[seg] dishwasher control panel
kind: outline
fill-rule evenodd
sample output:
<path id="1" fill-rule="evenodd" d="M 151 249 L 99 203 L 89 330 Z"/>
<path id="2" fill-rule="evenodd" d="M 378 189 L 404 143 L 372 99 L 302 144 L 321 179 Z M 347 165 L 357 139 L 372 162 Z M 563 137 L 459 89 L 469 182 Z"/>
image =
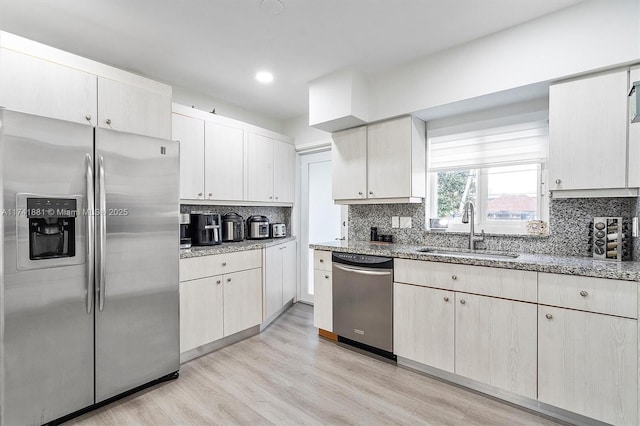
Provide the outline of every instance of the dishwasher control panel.
<path id="1" fill-rule="evenodd" d="M 332 262 L 341 263 L 354 266 L 358 266 L 370 268 L 393 269 L 393 259 L 388 257 L 377 256 L 348 253 L 332 252 Z"/>

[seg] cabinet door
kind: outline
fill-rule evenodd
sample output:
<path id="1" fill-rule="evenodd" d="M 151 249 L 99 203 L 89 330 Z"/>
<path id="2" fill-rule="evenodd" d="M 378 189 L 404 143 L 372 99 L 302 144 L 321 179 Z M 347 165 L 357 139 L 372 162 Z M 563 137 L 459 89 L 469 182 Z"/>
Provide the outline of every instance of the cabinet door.
<path id="1" fill-rule="evenodd" d="M 537 321 L 537 310 L 534 304 L 460 293 L 456 293 L 455 338 L 455 373 L 535 400 L 536 397 Z"/>
<path id="2" fill-rule="evenodd" d="M 262 319 L 262 267 L 249 270 L 223 275 L 224 311 L 224 335 L 225 337 L 257 325 L 261 323 Z"/>
<path id="3" fill-rule="evenodd" d="M 549 159 L 550 188 L 563 190 L 622 188 L 626 187 L 627 141 L 627 69 L 550 86 Z"/>
<path id="4" fill-rule="evenodd" d="M 636 320 L 605 315 L 543 306 L 538 306 L 539 350 L 538 354 L 539 370 L 538 377 L 539 387 L 538 399 L 543 402 L 611 424 L 630 425 L 638 424 L 637 410 L 638 366 L 638 329 Z"/>
<path id="5" fill-rule="evenodd" d="M 244 134 L 243 130 L 206 121 L 205 130 L 205 145 L 204 149 L 205 159 L 205 193 L 207 199 L 239 201 L 243 199 L 244 165 Z"/>
<path id="6" fill-rule="evenodd" d="M 0 52 L 0 105 L 10 109 L 27 113 L 79 123 L 95 125 L 97 116 L 97 105 L 96 76 L 88 73 L 3 48 Z"/>
<path id="7" fill-rule="evenodd" d="M 216 276 L 180 283 L 180 352 L 185 352 L 219 339 L 223 337 L 223 295 L 222 276 Z"/>
<path id="8" fill-rule="evenodd" d="M 282 247 L 281 245 L 265 248 L 265 285 L 264 320 L 270 317 L 279 309 L 283 306 L 283 274 Z"/>
<path id="9" fill-rule="evenodd" d="M 331 332 L 333 331 L 333 318 L 332 295 L 332 271 L 314 270 L 314 326 L 321 329 Z"/>
<path id="10" fill-rule="evenodd" d="M 204 154 L 205 128 L 204 121 L 198 119 L 177 114 L 172 114 L 172 139 L 180 141 L 180 199 L 203 199 L 204 191 Z"/>
<path id="11" fill-rule="evenodd" d="M 367 132 L 368 198 L 385 198 L 412 197 L 411 188 L 412 153 L 411 146 L 411 117 L 405 117 L 400 119 L 371 125 L 367 127 Z"/>
<path id="12" fill-rule="evenodd" d="M 261 201 L 270 202 L 274 201 L 273 196 L 273 146 L 274 142 L 272 139 L 252 133 L 248 133 L 247 142 L 246 165 L 247 189 L 247 201 Z"/>
<path id="13" fill-rule="evenodd" d="M 394 353 L 398 356 L 453 373 L 454 369 L 454 304 L 455 298 L 453 292 L 411 285 L 394 283 Z"/>
<path id="14" fill-rule="evenodd" d="M 362 199 L 367 198 L 367 131 L 365 126 L 334 133 L 332 136 L 332 144 L 331 148 L 332 162 L 332 195 L 334 200 L 355 199 Z"/>
<path id="15" fill-rule="evenodd" d="M 629 146 L 628 161 L 628 166 L 629 178 L 628 186 L 634 188 L 640 187 L 640 123 L 637 122 L 628 124 L 628 142 Z M 630 91 L 634 82 L 640 81 L 640 67 L 634 67 L 630 69 L 629 84 L 628 91 Z M 640 109 L 640 105 L 635 107 Z M 632 119 L 629 116 L 629 122 Z"/>
<path id="16" fill-rule="evenodd" d="M 286 303 L 297 297 L 297 257 L 296 242 L 292 241 L 281 246 L 283 270 L 283 303 Z"/>
<path id="17" fill-rule="evenodd" d="M 98 127 L 108 128 L 120 131 L 166 139 L 171 139 L 171 97 L 132 85 L 98 76 Z"/>
<path id="18" fill-rule="evenodd" d="M 291 144 L 283 142 L 274 141 L 274 200 L 278 202 L 294 203 L 295 173 L 295 147 Z"/>

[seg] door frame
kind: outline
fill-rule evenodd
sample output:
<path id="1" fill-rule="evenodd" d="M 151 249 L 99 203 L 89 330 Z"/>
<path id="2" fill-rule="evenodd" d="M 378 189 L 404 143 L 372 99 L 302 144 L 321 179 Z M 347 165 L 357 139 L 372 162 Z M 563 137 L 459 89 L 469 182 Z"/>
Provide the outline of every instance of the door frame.
<path id="1" fill-rule="evenodd" d="M 298 295 L 298 301 L 309 304 L 313 304 L 313 296 L 307 292 L 309 276 L 308 277 L 309 266 L 312 261 L 305 253 L 308 253 L 309 247 L 309 194 L 307 189 L 309 181 L 308 168 L 309 164 L 328 161 L 331 161 L 331 145 L 322 146 L 314 149 L 303 152 L 299 152 L 300 190 L 300 243 L 298 246 L 298 256 L 300 260 Z M 339 239 L 346 239 L 348 234 L 347 206 L 342 205 L 341 208 L 341 219 L 342 225 Z"/>

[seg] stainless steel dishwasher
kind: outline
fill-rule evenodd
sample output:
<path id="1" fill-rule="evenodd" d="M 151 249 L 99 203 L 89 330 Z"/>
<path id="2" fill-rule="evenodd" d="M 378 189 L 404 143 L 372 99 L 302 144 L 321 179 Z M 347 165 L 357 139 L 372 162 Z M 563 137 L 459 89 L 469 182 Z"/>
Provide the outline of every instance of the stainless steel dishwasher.
<path id="1" fill-rule="evenodd" d="M 334 252 L 332 256 L 333 300 L 333 330 L 338 336 L 338 341 L 348 344 L 391 359 L 396 359 L 393 353 L 393 258 Z"/>

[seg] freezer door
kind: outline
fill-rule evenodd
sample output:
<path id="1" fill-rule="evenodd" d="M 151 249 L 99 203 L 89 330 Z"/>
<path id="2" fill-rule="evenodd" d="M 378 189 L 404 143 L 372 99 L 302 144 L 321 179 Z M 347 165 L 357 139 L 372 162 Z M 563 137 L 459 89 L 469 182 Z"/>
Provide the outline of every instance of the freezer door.
<path id="1" fill-rule="evenodd" d="M 4 289 L 0 288 L 0 303 L 4 303 L 4 341 L 0 343 L 4 348 L 4 399 L 2 407 L 2 421 L 8 425 L 45 423 L 94 404 L 94 382 L 92 284 L 87 238 L 86 217 L 81 210 L 87 208 L 87 193 L 92 190 L 91 174 L 93 147 L 93 127 L 0 109 L 0 171 L 3 183 L 3 259 Z M 26 212 L 17 209 L 18 194 L 39 194 L 54 198 L 77 199 L 79 212 L 75 220 L 75 253 L 70 257 L 30 260 L 28 251 L 19 248 L 29 237 Z"/>
<path id="2" fill-rule="evenodd" d="M 179 166 L 179 147 L 177 142 L 163 140 L 104 129 L 96 129 L 96 204 L 100 214 L 96 221 L 96 339 L 95 349 L 96 403 L 179 370 L 179 365 Z"/>

